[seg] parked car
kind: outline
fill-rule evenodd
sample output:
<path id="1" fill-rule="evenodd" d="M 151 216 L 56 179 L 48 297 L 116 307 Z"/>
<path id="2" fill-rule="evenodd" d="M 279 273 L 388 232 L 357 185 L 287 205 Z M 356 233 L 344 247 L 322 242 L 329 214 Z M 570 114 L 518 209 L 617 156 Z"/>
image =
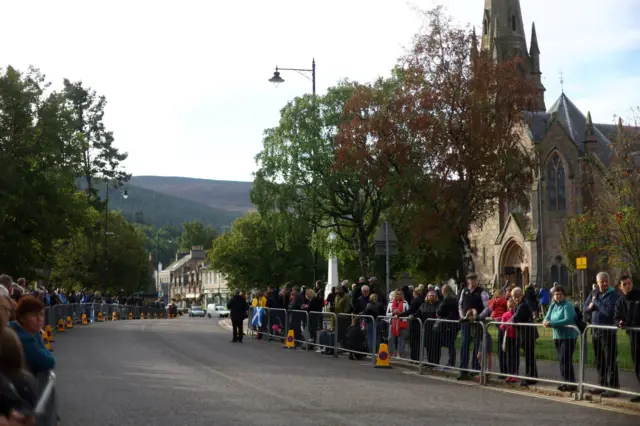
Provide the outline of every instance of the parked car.
<path id="1" fill-rule="evenodd" d="M 189 317 L 205 317 L 205 312 L 202 308 L 201 306 L 192 306 L 189 310 Z"/>
<path id="2" fill-rule="evenodd" d="M 206 312 L 208 317 L 210 318 L 214 317 L 223 318 L 229 317 L 230 313 L 230 312 L 226 307 L 221 305 L 210 304 L 207 306 L 207 310 Z"/>

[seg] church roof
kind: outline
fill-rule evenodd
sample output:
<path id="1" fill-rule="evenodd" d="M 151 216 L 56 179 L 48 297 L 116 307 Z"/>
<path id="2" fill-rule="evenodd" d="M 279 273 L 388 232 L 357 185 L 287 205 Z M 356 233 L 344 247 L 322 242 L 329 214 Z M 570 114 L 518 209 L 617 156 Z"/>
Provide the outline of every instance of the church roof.
<path id="1" fill-rule="evenodd" d="M 584 153 L 584 144 L 587 119 L 574 103 L 563 93 L 559 97 L 546 113 L 536 112 L 525 112 L 525 119 L 532 140 L 536 143 L 540 142 L 546 135 L 551 124 L 555 121 L 565 130 L 570 138 L 576 145 L 580 153 Z M 598 144 L 597 151 L 600 156 L 604 157 L 608 157 L 609 153 L 610 139 L 606 136 L 610 136 L 615 133 L 616 125 L 593 124 L 593 134 Z"/>

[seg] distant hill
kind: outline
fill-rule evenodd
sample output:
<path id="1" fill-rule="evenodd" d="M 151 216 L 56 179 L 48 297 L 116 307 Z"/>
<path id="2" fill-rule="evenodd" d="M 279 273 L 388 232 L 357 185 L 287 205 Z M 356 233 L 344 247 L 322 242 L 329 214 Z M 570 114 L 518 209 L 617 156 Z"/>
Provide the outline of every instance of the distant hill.
<path id="1" fill-rule="evenodd" d="M 186 221 L 197 220 L 205 224 L 209 224 L 221 231 L 223 226 L 227 226 L 235 219 L 245 213 L 241 211 L 232 211 L 216 208 L 196 202 L 165 194 L 127 183 L 124 187 L 117 190 L 110 189 L 109 200 L 109 208 L 121 210 L 127 220 L 141 221 L 161 227 L 167 225 L 179 226 Z M 104 185 L 99 185 L 98 188 L 101 198 L 104 198 Z M 121 195 L 126 188 L 129 196 L 126 200 Z"/>
<path id="2" fill-rule="evenodd" d="M 191 201 L 219 210 L 233 212 L 239 216 L 248 211 L 254 211 L 255 209 L 250 200 L 250 193 L 252 186 L 252 182 L 222 181 L 181 177 L 145 176 L 133 176 L 129 182 L 130 185 Z"/>

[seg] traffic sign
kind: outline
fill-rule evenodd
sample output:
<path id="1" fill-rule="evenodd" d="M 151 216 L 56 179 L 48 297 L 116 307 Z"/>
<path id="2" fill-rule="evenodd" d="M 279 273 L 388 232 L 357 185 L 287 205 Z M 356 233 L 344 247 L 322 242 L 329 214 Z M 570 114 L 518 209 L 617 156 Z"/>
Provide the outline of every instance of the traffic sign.
<path id="1" fill-rule="evenodd" d="M 577 257 L 576 260 L 576 269 L 579 270 L 586 270 L 587 268 L 587 257 Z"/>

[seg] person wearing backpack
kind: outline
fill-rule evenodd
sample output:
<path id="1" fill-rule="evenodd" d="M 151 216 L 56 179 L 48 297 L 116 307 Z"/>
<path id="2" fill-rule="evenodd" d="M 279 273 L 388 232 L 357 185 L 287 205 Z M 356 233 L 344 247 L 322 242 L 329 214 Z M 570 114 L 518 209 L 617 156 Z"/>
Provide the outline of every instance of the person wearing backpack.
<path id="1" fill-rule="evenodd" d="M 544 328 L 553 328 L 553 340 L 558 360 L 559 360 L 560 370 L 563 381 L 575 384 L 576 380 L 574 367 L 572 361 L 578 335 L 576 313 L 572 304 L 566 300 L 565 289 L 561 286 L 557 286 L 553 297 L 553 301 L 544 319 L 543 324 Z M 578 388 L 574 385 L 563 384 L 558 386 L 558 390 L 571 392 Z"/>
<path id="2" fill-rule="evenodd" d="M 630 341 L 631 356 L 634 366 L 634 371 L 637 379 L 640 383 L 640 331 L 628 329 L 630 328 L 640 329 L 640 289 L 634 289 L 631 277 L 627 275 L 623 275 L 620 280 L 622 296 L 617 302 L 615 312 L 615 317 L 618 327 L 625 329 L 629 337 Z M 640 402 L 640 396 L 633 396 L 630 402 Z"/>

